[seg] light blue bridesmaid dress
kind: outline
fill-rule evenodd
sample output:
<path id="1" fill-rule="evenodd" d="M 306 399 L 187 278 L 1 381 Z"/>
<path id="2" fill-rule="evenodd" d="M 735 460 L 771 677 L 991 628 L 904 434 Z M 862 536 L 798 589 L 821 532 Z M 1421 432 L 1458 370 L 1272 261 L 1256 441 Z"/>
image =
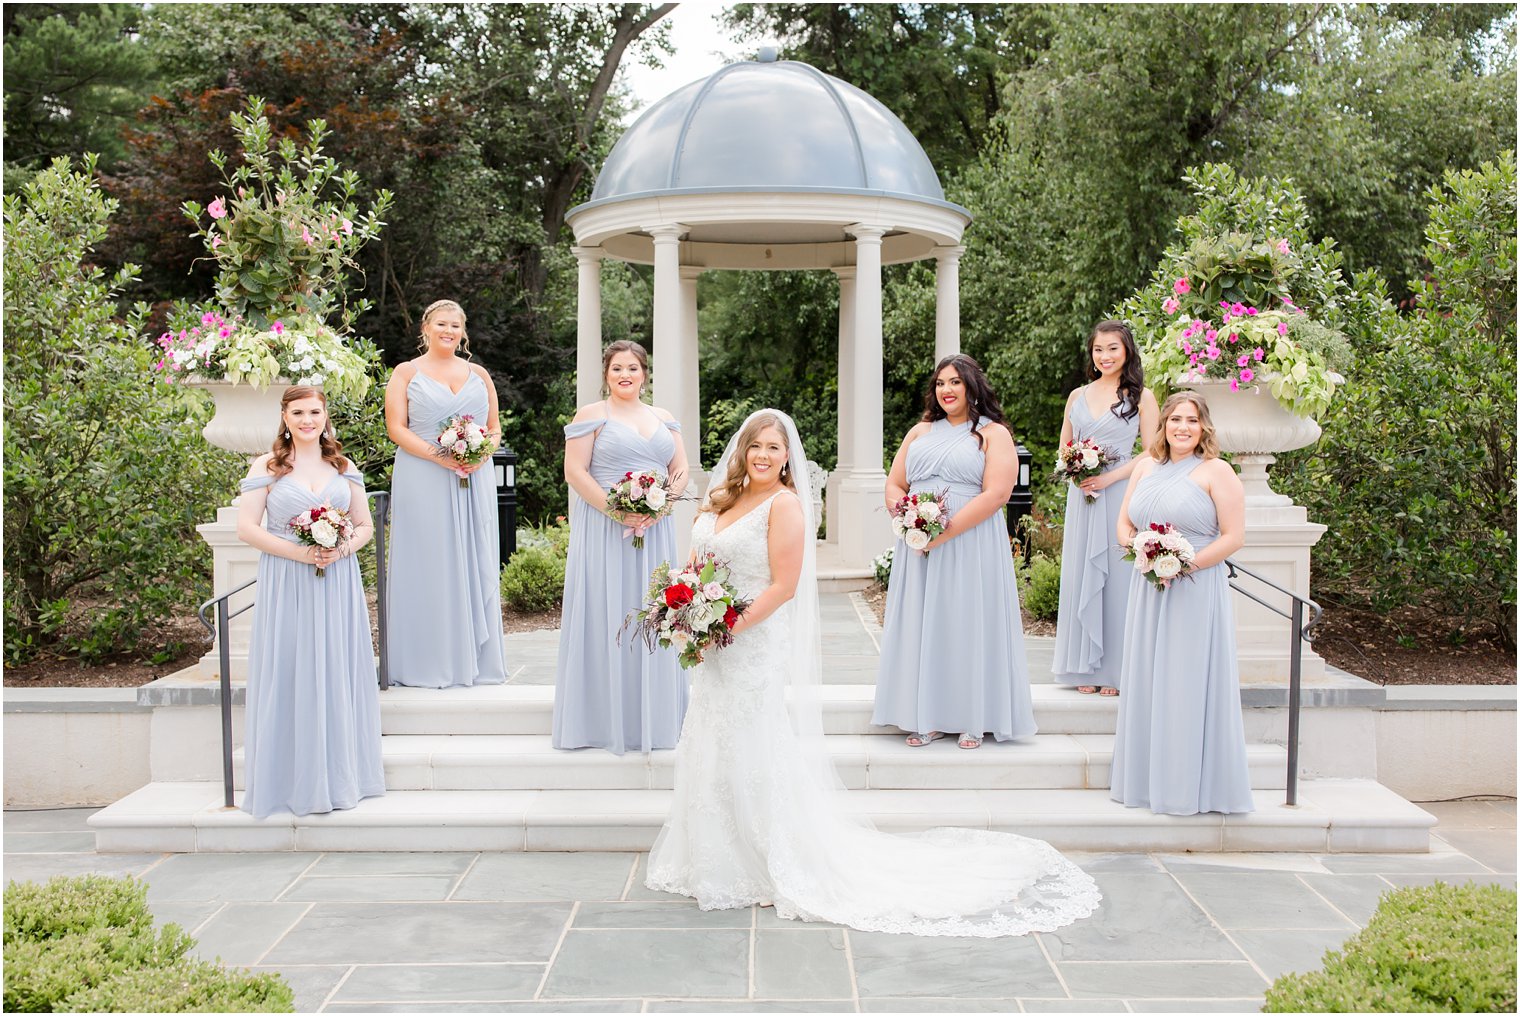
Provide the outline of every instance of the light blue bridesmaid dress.
<path id="1" fill-rule="evenodd" d="M 1163 592 L 1132 568 L 1120 700 L 1111 776 L 1111 798 L 1131 807 L 1148 807 L 1157 814 L 1189 815 L 1205 812 L 1243 813 L 1253 810 L 1239 690 L 1234 619 L 1226 568 L 1221 563 L 1173 581 Z M 1130 497 L 1129 516 L 1137 529 L 1161 522 L 1171 523 L 1200 551 L 1220 534 L 1214 502 L 1190 477 L 1202 460 L 1194 455 L 1185 460 L 1162 463 L 1141 479 Z"/>
<path id="2" fill-rule="evenodd" d="M 896 543 L 889 583 L 873 722 L 913 732 L 990 733 L 999 741 L 1028 736 L 1036 732 L 1012 557 L 1003 512 L 999 512 L 924 555 L 909 549 L 900 538 Z M 906 467 L 910 491 L 947 492 L 951 517 L 981 491 L 986 458 L 967 422 L 956 426 L 941 418 L 909 446 Z"/>
<path id="3" fill-rule="evenodd" d="M 384 795 L 379 698 L 368 611 L 357 558 L 348 555 L 327 566 L 325 576 L 319 578 L 312 564 L 261 553 L 250 648 L 244 733 L 246 787 L 241 807 L 260 819 L 283 809 L 301 815 L 353 808 L 361 798 Z M 363 497 L 363 478 L 354 470 L 332 478 L 319 495 L 289 476 L 245 478 L 240 485 L 244 492 L 268 486 L 264 528 L 284 540 L 299 543 L 287 524 L 297 514 L 325 501 L 347 511 L 354 496 Z"/>
<path id="4" fill-rule="evenodd" d="M 1058 684 L 1120 687 L 1123 637 L 1131 570 L 1117 544 L 1116 530 L 1124 493 L 1123 484 L 1109 485 L 1090 505 L 1077 485 L 1068 484 L 1064 525 L 1059 608 L 1052 675 Z M 1110 407 L 1094 418 L 1083 392 L 1078 391 L 1070 416 L 1074 440 L 1090 439 L 1120 456 L 1104 472 L 1121 467 L 1131 459 L 1139 428 L 1139 413 L 1126 420 Z"/>
<path id="5" fill-rule="evenodd" d="M 660 648 L 650 653 L 629 629 L 618 646 L 615 640 L 625 618 L 643 605 L 652 572 L 660 562 L 677 563 L 673 522 L 668 516 L 645 531 L 644 546 L 638 550 L 619 524 L 571 490 L 571 530 L 562 613 L 553 718 L 553 747 L 564 749 L 598 747 L 617 753 L 675 747 L 687 707 L 688 685 L 674 653 Z M 668 475 L 679 424 L 664 421 L 647 440 L 638 430 L 616 419 L 597 419 L 566 425 L 566 440 L 595 434 L 589 471 L 600 487 L 609 488 L 630 472 L 653 470 Z"/>
<path id="6" fill-rule="evenodd" d="M 392 476 L 389 557 L 389 667 L 392 684 L 435 688 L 504 683 L 507 677 L 500 601 L 500 558 L 495 475 L 489 464 L 470 475 L 470 486 L 462 489 L 455 474 L 398 447 Z M 489 414 L 489 397 L 484 381 L 472 371 L 459 392 L 417 370 L 408 385 L 408 428 L 432 445 L 450 418 L 468 413 L 484 426 Z"/>

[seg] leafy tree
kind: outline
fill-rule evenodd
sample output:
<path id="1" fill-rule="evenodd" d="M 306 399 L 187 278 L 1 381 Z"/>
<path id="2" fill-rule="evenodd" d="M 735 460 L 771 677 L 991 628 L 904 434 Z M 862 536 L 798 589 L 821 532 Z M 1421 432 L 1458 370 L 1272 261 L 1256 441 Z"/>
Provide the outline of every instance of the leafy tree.
<path id="1" fill-rule="evenodd" d="M 42 169 L 56 156 L 77 156 L 88 150 L 102 154 L 102 165 L 109 167 L 126 154 L 118 133 L 150 92 L 158 74 L 156 58 L 138 35 L 143 12 L 141 3 L 41 4 L 7 4 L 4 9 L 4 124 L 7 189 L 15 189 L 30 172 Z"/>
<path id="2" fill-rule="evenodd" d="M 1511 649 L 1515 639 L 1516 457 L 1516 172 L 1513 152 L 1473 170 L 1451 171 L 1426 194 L 1431 206 L 1424 250 L 1430 275 L 1416 283 L 1414 315 L 1383 332 L 1381 342 L 1365 344 L 1349 385 L 1334 405 L 1319 445 L 1280 462 L 1273 474 L 1284 492 L 1313 507 L 1316 519 L 1331 527 L 1315 551 L 1316 581 L 1321 591 L 1380 609 L 1419 603 L 1483 629 Z"/>
<path id="3" fill-rule="evenodd" d="M 5 514 L 4 533 L 6 658 L 16 661 L 57 645 L 90 658 L 139 645 L 156 617 L 187 607 L 202 576 L 204 551 L 189 533 L 210 515 L 235 476 L 237 460 L 208 449 L 197 433 L 204 416 L 194 400 L 154 384 L 148 348 L 140 339 L 147 309 L 142 304 L 119 317 L 118 299 L 136 271 L 129 265 L 110 275 L 90 262 L 115 205 L 92 181 L 97 165 L 91 156 L 76 171 L 62 158 L 4 199 Z"/>

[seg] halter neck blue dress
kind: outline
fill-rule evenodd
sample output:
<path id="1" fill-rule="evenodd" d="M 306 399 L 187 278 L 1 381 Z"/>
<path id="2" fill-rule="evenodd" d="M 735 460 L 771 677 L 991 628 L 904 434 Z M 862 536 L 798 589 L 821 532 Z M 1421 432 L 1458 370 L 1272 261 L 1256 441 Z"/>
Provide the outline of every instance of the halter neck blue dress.
<path id="1" fill-rule="evenodd" d="M 1221 563 L 1172 581 L 1163 592 L 1131 568 L 1122 682 L 1111 776 L 1111 798 L 1131 807 L 1148 807 L 1157 814 L 1190 815 L 1205 812 L 1239 813 L 1253 811 L 1240 700 L 1234 619 L 1226 568 Z M 1159 464 L 1140 480 L 1130 497 L 1129 514 L 1133 525 L 1142 529 L 1153 523 L 1171 523 L 1199 551 L 1220 534 L 1214 501 L 1190 477 L 1203 459 L 1193 457 Z"/>
<path id="2" fill-rule="evenodd" d="M 990 733 L 1000 742 L 1036 733 L 1013 562 L 1002 511 L 932 550 L 927 556 L 909 549 L 900 538 L 895 545 L 884 624 L 873 723 L 915 732 Z M 986 458 L 968 422 L 956 426 L 942 418 L 909 446 L 906 467 L 910 491 L 947 491 L 951 517 L 981 492 Z"/>

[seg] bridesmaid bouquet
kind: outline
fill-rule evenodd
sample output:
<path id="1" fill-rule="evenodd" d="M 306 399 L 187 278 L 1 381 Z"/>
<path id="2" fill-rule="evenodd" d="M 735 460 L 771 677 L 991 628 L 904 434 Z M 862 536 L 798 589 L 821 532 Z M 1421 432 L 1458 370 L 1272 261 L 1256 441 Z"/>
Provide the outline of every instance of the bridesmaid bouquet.
<path id="1" fill-rule="evenodd" d="M 710 553 L 697 564 L 672 574 L 670 563 L 661 562 L 652 575 L 646 605 L 626 618 L 617 638 L 621 646 L 623 630 L 632 627 L 651 653 L 656 646 L 677 649 L 680 667 L 688 669 L 702 663 L 705 651 L 726 647 L 733 642 L 732 627 L 751 602 L 740 598 L 729 580 L 729 567 Z"/>
<path id="2" fill-rule="evenodd" d="M 287 525 L 303 545 L 332 549 L 348 541 L 353 536 L 354 526 L 347 513 L 327 503 L 299 513 Z M 316 577 L 325 577 L 325 567 L 317 566 Z"/>
<path id="3" fill-rule="evenodd" d="M 926 548 L 933 539 L 945 531 L 950 521 L 950 515 L 944 504 L 947 496 L 945 492 L 921 492 L 909 494 L 900 499 L 890 512 L 892 526 L 897 537 L 903 540 L 910 549 L 927 553 Z"/>
<path id="4" fill-rule="evenodd" d="M 655 521 L 669 512 L 671 499 L 666 488 L 667 478 L 662 474 L 655 471 L 627 472 L 623 480 L 613 485 L 608 492 L 606 502 L 609 511 L 643 516 Z M 633 548 L 643 549 L 644 541 L 641 528 L 633 526 L 624 526 L 623 538 L 633 537 Z"/>
<path id="5" fill-rule="evenodd" d="M 1151 523 L 1148 528 L 1138 531 L 1132 539 L 1123 560 L 1132 560 L 1136 569 L 1160 590 L 1165 590 L 1172 580 L 1187 573 L 1195 557 L 1195 549 L 1170 523 Z"/>
<path id="6" fill-rule="evenodd" d="M 1079 486 L 1084 480 L 1101 474 L 1107 466 L 1116 460 L 1114 453 L 1108 449 L 1101 447 L 1088 437 L 1080 440 L 1070 440 L 1058 449 L 1055 476 L 1059 479 L 1065 480 Z M 1091 504 L 1097 501 L 1097 494 L 1083 493 L 1087 504 Z"/>
<path id="7" fill-rule="evenodd" d="M 489 458 L 492 450 L 484 428 L 477 424 L 471 414 L 453 416 L 445 425 L 437 440 L 444 455 L 451 457 L 456 465 L 473 466 Z M 459 486 L 467 489 L 470 485 L 470 477 L 459 476 Z"/>

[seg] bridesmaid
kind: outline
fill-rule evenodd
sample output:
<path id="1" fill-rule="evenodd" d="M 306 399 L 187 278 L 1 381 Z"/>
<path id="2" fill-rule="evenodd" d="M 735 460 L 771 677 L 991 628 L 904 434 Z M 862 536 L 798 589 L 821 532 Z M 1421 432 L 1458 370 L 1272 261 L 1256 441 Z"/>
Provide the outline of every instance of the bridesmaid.
<path id="1" fill-rule="evenodd" d="M 240 487 L 238 538 L 261 552 L 250 650 L 245 721 L 245 791 L 241 807 L 259 819 L 283 810 L 302 815 L 352 808 L 363 798 L 385 794 L 381 749 L 380 710 L 368 611 L 356 554 L 375 533 L 360 474 L 342 454 L 327 415 L 325 395 L 315 387 L 293 386 L 282 397 L 281 424 L 270 453 L 258 457 Z M 331 550 L 300 544 L 287 523 L 299 513 L 324 502 L 347 512 L 356 526 L 351 540 Z"/>
<path id="2" fill-rule="evenodd" d="M 1253 811 L 1239 691 L 1234 621 L 1226 570 L 1220 564 L 1244 544 L 1244 497 L 1241 482 L 1230 465 L 1222 460 L 1206 402 L 1197 393 L 1185 391 L 1172 395 L 1161 408 L 1162 432 L 1135 468 L 1120 513 L 1117 538 L 1127 545 L 1139 527 L 1164 522 L 1172 524 L 1194 545 L 1194 565 L 1160 591 L 1132 568 L 1119 710 L 1111 776 L 1111 798 L 1131 807 L 1147 806 L 1157 814 L 1189 815 L 1205 812 L 1239 813 Z"/>
<path id="3" fill-rule="evenodd" d="M 923 552 L 913 552 L 899 538 L 893 555 L 873 722 L 910 731 L 907 743 L 917 748 L 943 736 L 942 731 L 960 731 L 959 747 L 975 750 L 989 731 L 1000 742 L 1036 733 L 1012 558 L 1002 512 L 1017 475 L 1016 447 L 997 400 L 977 362 L 962 354 L 952 354 L 939 362 L 928 389 L 922 421 L 910 429 L 893 461 L 886 488 L 888 509 L 910 491 L 948 491 L 949 525 Z"/>
<path id="4" fill-rule="evenodd" d="M 1123 321 L 1109 320 L 1097 324 L 1088 340 L 1090 384 L 1073 391 L 1067 401 L 1060 442 L 1089 439 L 1119 455 L 1100 475 L 1068 487 L 1065 512 L 1059 610 L 1052 673 L 1057 684 L 1075 685 L 1082 694 L 1118 695 L 1129 579 L 1121 551 L 1113 541 L 1123 495 L 1122 488 L 1106 495 L 1100 493 L 1127 480 L 1136 463 L 1133 457 L 1137 435 L 1147 448 L 1156 436 L 1158 410 L 1154 395 L 1144 387 L 1142 363 L 1130 329 Z"/>
<path id="5" fill-rule="evenodd" d="M 567 428 L 564 476 L 571 490 L 570 531 L 553 715 L 553 747 L 564 749 L 595 747 L 618 753 L 675 747 L 687 705 L 688 685 L 673 653 L 661 650 L 649 654 L 635 638 L 616 645 L 617 633 L 627 615 L 642 606 L 652 572 L 661 561 L 675 562 L 676 552 L 673 524 L 667 517 L 649 526 L 636 516 L 625 520 L 645 537 L 641 550 L 624 533 L 626 521 L 607 512 L 606 491 L 627 473 L 654 470 L 667 475 L 669 496 L 679 497 L 686 484 L 687 462 L 677 423 L 669 412 L 645 405 L 640 398 L 648 379 L 648 354 L 638 342 L 612 342 L 602 357 L 607 400 L 581 408 Z"/>
<path id="6" fill-rule="evenodd" d="M 387 431 L 397 448 L 393 470 L 388 594 L 390 607 L 389 658 L 393 684 L 436 688 L 504 683 L 506 678 L 499 580 L 499 545 L 495 478 L 488 459 L 475 467 L 460 467 L 444 457 L 436 439 L 452 416 L 467 414 L 484 423 L 493 450 L 500 442 L 496 389 L 484 368 L 455 355 L 468 352 L 465 311 L 454 301 L 440 299 L 426 308 L 421 325 L 421 355 L 396 367 L 387 386 L 385 404 Z M 469 477 L 469 485 L 461 488 L 460 477 Z"/>

